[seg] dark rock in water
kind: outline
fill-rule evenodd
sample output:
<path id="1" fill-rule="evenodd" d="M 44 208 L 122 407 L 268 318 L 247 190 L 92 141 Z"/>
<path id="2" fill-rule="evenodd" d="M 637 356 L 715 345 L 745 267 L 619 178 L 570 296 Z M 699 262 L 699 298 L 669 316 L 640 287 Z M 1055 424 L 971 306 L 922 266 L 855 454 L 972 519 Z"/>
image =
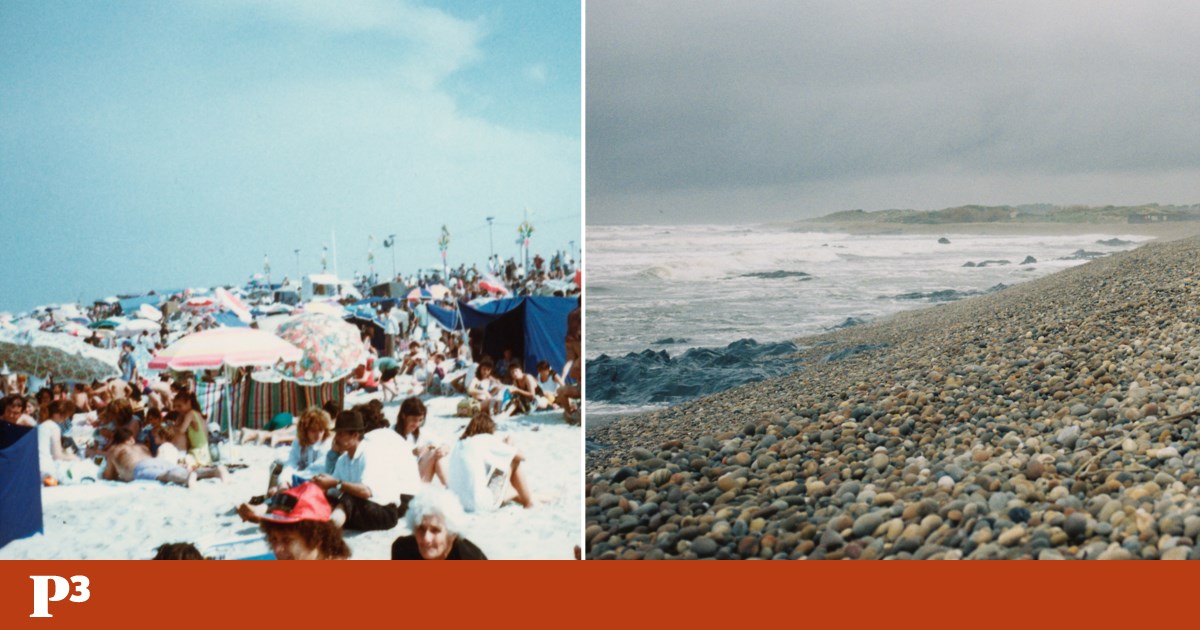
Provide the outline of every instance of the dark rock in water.
<path id="1" fill-rule="evenodd" d="M 1128 241 L 1116 238 L 1112 238 L 1107 240 L 1097 240 L 1096 243 L 1097 244 L 1115 247 L 1131 245 L 1135 243 L 1132 241 Z"/>
<path id="2" fill-rule="evenodd" d="M 986 267 L 990 265 L 994 265 L 998 266 L 1007 265 L 1011 264 L 1011 261 L 1003 259 L 999 260 L 986 260 L 981 262 L 976 265 L 978 267 Z"/>
<path id="3" fill-rule="evenodd" d="M 972 262 L 973 261 L 969 261 L 962 265 L 962 267 L 967 267 L 972 268 L 977 266 L 976 263 Z"/>
<path id="4" fill-rule="evenodd" d="M 830 330 L 835 330 L 849 328 L 867 323 L 867 320 L 856 317 L 848 317 L 841 323 L 830 328 Z"/>
<path id="5" fill-rule="evenodd" d="M 1081 249 L 1074 252 L 1074 253 L 1066 257 L 1060 258 L 1060 260 L 1090 260 L 1106 256 L 1108 254 L 1101 252 L 1094 252 Z"/>
<path id="6" fill-rule="evenodd" d="M 892 297 L 892 299 L 903 300 L 927 300 L 931 302 L 950 302 L 973 296 L 996 292 L 1008 288 L 1007 286 L 1002 283 L 993 286 L 985 291 L 971 291 L 943 290 L 928 292 L 916 292 L 901 294 Z M 881 297 L 881 299 L 886 299 L 886 297 Z"/>
<path id="7" fill-rule="evenodd" d="M 829 354 L 821 360 L 826 363 L 838 361 L 854 356 L 861 353 L 888 347 L 886 344 L 882 345 L 861 344 Z"/>
<path id="8" fill-rule="evenodd" d="M 1038 262 L 1037 259 L 1032 256 L 1026 256 L 1024 260 L 1020 263 L 1021 265 L 1034 264 Z"/>
<path id="9" fill-rule="evenodd" d="M 940 244 L 950 244 L 950 240 L 944 237 L 940 237 L 937 242 Z"/>
<path id="10" fill-rule="evenodd" d="M 755 272 L 743 274 L 737 277 L 765 279 L 773 279 L 796 278 L 803 280 L 808 280 L 813 279 L 811 275 L 805 272 L 781 270 L 767 272 Z"/>
<path id="11" fill-rule="evenodd" d="M 719 392 L 737 386 L 791 373 L 799 366 L 793 356 L 799 349 L 791 342 L 760 344 L 751 339 L 742 339 L 723 348 L 691 348 L 675 358 L 663 350 L 646 350 L 619 358 L 602 355 L 586 364 L 587 391 L 589 400 L 618 402 L 630 405 L 683 401 Z"/>
<path id="12" fill-rule="evenodd" d="M 654 341 L 651 345 L 671 345 L 688 343 L 690 341 L 686 338 L 682 338 L 667 337 Z"/>

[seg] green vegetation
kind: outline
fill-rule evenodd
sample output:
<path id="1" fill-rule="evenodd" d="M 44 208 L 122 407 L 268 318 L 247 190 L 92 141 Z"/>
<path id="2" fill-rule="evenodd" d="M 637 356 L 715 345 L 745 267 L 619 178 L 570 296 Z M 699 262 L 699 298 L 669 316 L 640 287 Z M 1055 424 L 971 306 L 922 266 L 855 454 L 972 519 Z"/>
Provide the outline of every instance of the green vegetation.
<path id="1" fill-rule="evenodd" d="M 861 210 L 850 210 L 837 212 L 810 220 L 814 222 L 857 222 L 923 224 L 974 223 L 1105 223 L 1128 222 L 1189 221 L 1200 220 L 1200 204 L 1185 206 L 1150 204 L 1135 206 L 1056 206 L 1045 204 L 1032 204 L 1016 206 L 987 206 L 971 205 L 928 211 L 897 209 L 868 212 Z"/>

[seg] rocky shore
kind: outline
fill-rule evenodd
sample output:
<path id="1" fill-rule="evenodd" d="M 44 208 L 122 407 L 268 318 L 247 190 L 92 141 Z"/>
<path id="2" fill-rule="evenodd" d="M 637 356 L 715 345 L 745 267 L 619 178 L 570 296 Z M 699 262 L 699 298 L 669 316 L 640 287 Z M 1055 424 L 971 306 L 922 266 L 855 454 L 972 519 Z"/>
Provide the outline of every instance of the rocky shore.
<path id="1" fill-rule="evenodd" d="M 589 430 L 588 439 L 609 446 L 587 454 L 586 535 L 588 558 L 952 559 L 957 558 L 1200 559 L 1200 447 L 1196 440 L 1200 361 L 1200 237 L 1151 244 L 994 293 L 797 341 L 802 368 L 797 373 Z"/>

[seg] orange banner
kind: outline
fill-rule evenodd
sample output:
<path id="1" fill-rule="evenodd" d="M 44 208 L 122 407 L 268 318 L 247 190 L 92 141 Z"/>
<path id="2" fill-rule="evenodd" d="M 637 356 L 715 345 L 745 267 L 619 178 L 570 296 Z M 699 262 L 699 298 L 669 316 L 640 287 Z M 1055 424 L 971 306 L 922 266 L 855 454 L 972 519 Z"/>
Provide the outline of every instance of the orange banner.
<path id="1" fill-rule="evenodd" d="M 506 562 L 413 564 L 380 561 L 299 563 L 252 562 L 0 561 L 0 590 L 4 602 L 0 628 L 165 627 L 171 630 L 229 628 L 265 623 L 278 628 L 349 627 L 380 622 L 399 627 L 428 620 L 443 628 L 471 627 L 475 623 L 496 627 L 599 626 L 640 627 L 652 622 L 672 627 L 712 627 L 725 623 L 750 626 L 778 622 L 796 626 L 828 621 L 848 628 L 881 622 L 889 626 L 1016 628 L 1058 622 L 1074 628 L 1093 621 L 1106 628 L 1128 623 L 1161 625 L 1188 616 L 1194 569 L 1184 563 L 885 562 L 697 563 Z M 51 617 L 32 618 L 39 581 L 46 611 Z M 86 578 L 87 601 L 71 601 L 80 597 L 80 575 Z"/>

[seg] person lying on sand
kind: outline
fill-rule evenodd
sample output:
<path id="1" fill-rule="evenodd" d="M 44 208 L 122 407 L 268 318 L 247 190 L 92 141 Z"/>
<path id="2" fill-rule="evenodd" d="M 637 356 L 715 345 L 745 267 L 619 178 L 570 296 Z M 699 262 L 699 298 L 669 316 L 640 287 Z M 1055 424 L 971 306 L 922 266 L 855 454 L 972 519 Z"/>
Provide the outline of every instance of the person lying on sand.
<path id="1" fill-rule="evenodd" d="M 411 502 L 406 516 L 408 525 L 414 534 L 398 537 L 391 546 L 391 560 L 487 560 L 485 554 L 474 544 L 461 535 L 461 524 L 464 519 L 463 511 L 455 495 L 448 490 L 435 486 L 426 486 Z"/>
<path id="2" fill-rule="evenodd" d="M 127 428 L 119 428 L 112 439 L 114 443 L 107 452 L 108 463 L 103 476 L 105 480 L 130 482 L 136 480 L 153 480 L 165 483 L 173 483 L 191 488 L 200 479 L 218 477 L 224 482 L 228 480 L 228 473 L 223 466 L 207 466 L 191 471 L 184 467 L 161 458 L 152 457 L 147 447 L 141 444 L 137 444 L 132 433 Z"/>

